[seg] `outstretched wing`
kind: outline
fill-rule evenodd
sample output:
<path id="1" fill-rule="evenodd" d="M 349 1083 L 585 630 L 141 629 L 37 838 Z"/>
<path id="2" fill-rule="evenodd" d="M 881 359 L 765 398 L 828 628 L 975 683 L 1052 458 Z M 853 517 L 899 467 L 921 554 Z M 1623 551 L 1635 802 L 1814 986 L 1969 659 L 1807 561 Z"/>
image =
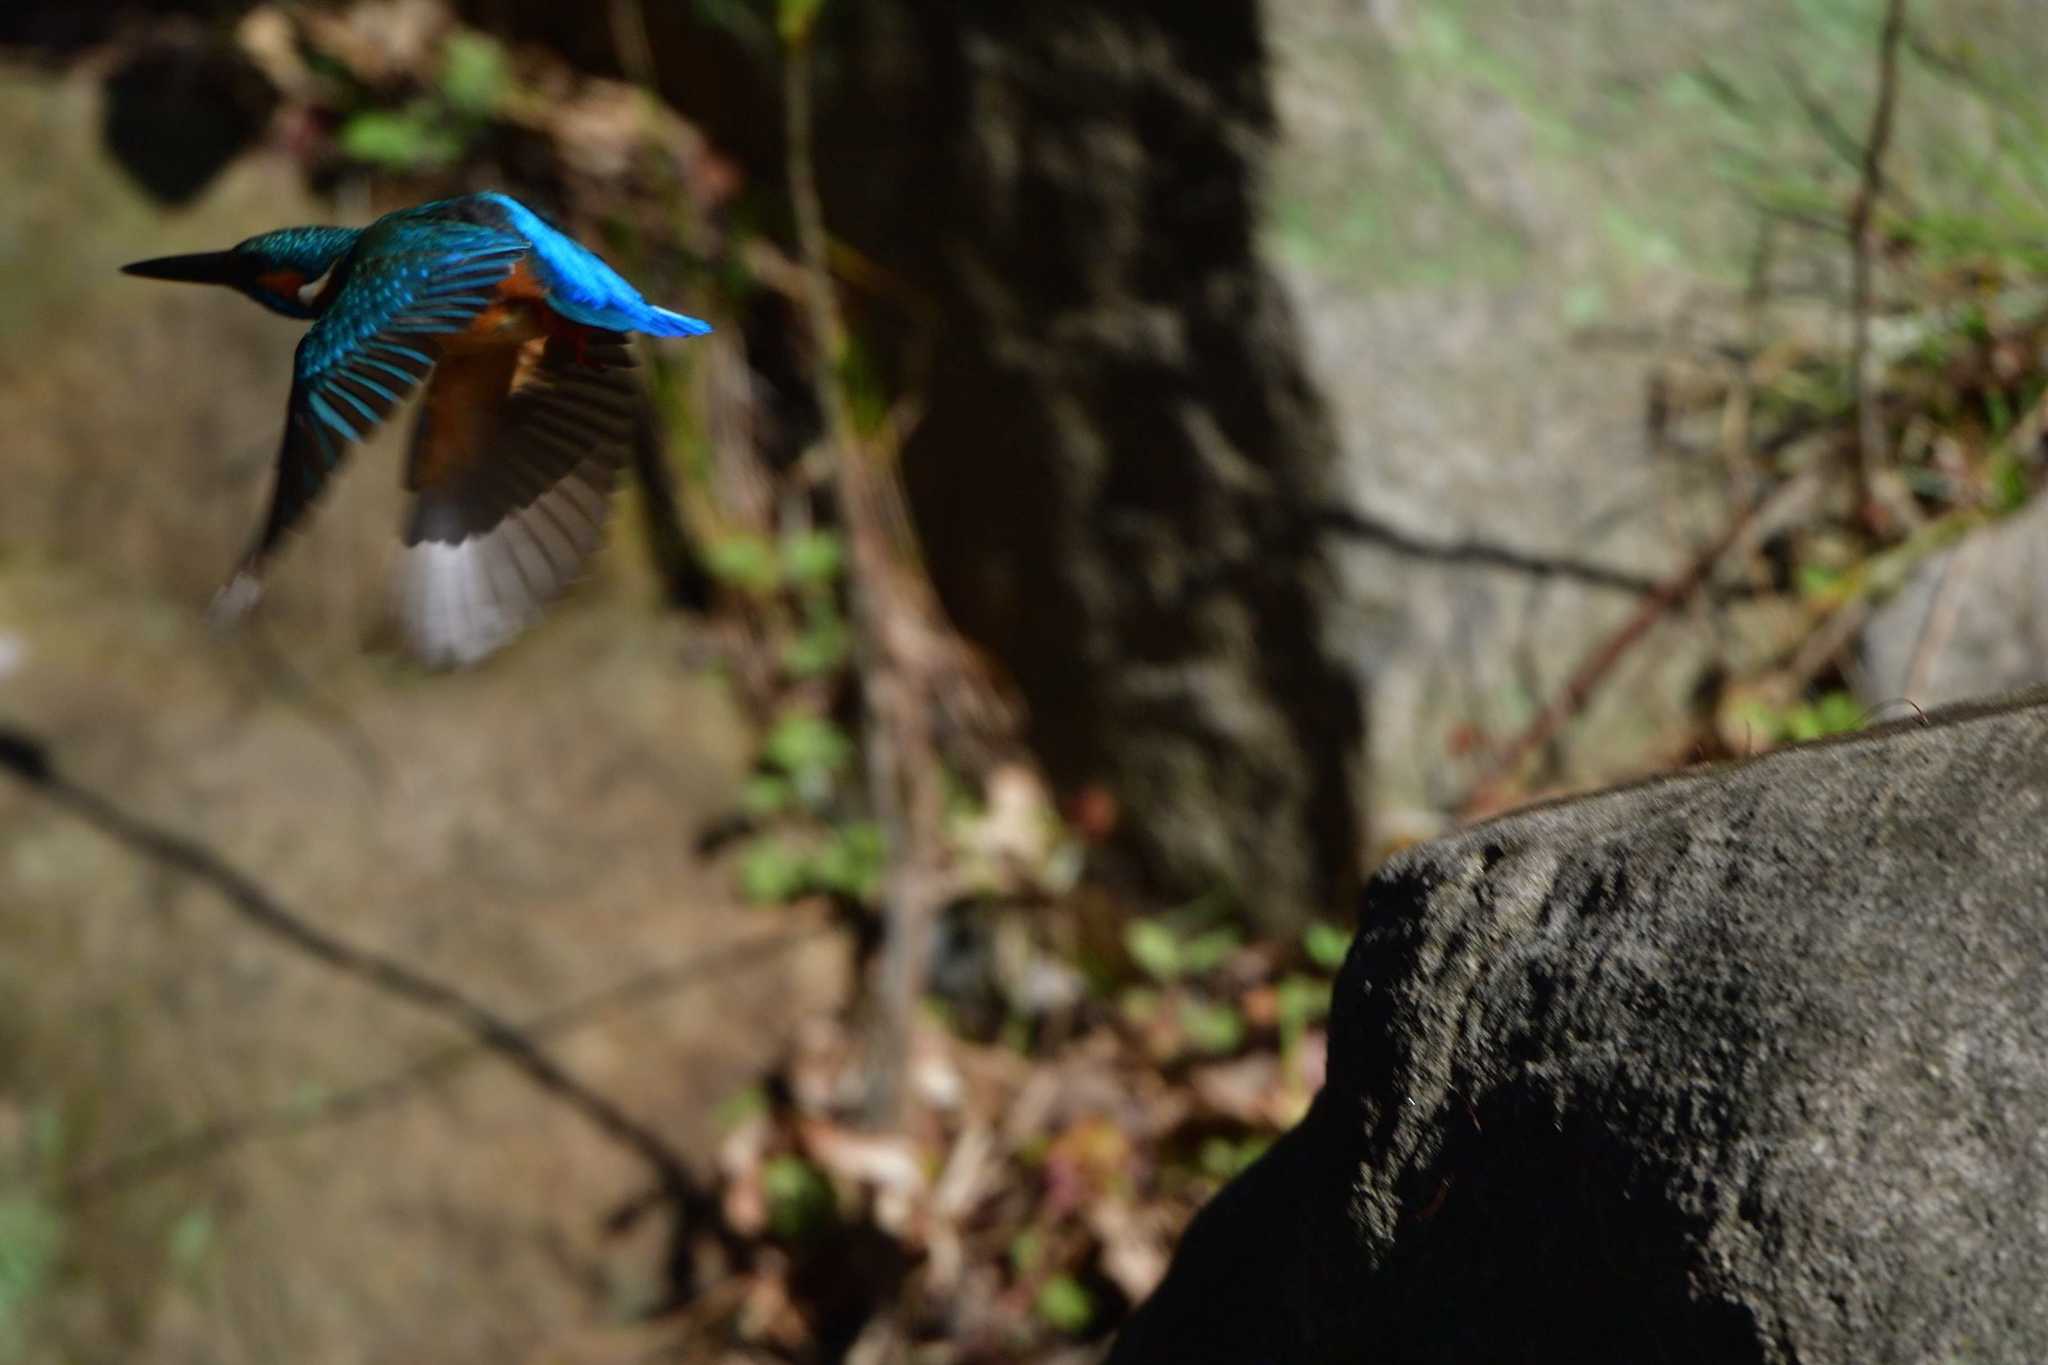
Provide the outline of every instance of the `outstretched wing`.
<path id="1" fill-rule="evenodd" d="M 338 299 L 314 324 L 297 347 L 294 380 L 268 515 L 241 568 L 252 576 L 316 498 L 353 443 L 363 440 L 434 369 L 450 336 L 464 331 L 494 300 L 498 286 L 531 248 L 518 235 L 478 225 L 439 224 L 430 247 L 394 249 L 382 243 L 372 256 L 353 262 Z"/>
<path id="2" fill-rule="evenodd" d="M 406 553 L 399 606 L 408 646 L 431 666 L 475 663 L 535 620 L 544 604 L 575 578 L 600 541 L 613 482 L 645 413 L 622 334 L 599 332 L 530 341 L 524 347 L 451 356 L 434 372 L 414 435 L 407 482 L 417 495 L 405 529 Z"/>

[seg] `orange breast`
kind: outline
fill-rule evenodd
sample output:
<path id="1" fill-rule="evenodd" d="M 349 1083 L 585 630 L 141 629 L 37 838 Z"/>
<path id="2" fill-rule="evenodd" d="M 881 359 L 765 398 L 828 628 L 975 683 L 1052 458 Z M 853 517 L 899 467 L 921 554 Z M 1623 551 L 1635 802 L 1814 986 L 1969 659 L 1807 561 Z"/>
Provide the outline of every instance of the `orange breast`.
<path id="1" fill-rule="evenodd" d="M 516 346 L 549 333 L 556 315 L 545 304 L 545 287 L 528 263 L 522 261 L 494 287 L 492 300 L 462 331 L 449 336 L 441 342 L 443 354 L 459 354 Z"/>
<path id="2" fill-rule="evenodd" d="M 407 481 L 413 490 L 444 485 L 474 465 L 486 452 L 505 400 L 521 368 L 522 350 L 512 345 L 479 345 L 460 355 L 445 354 L 430 378 Z"/>

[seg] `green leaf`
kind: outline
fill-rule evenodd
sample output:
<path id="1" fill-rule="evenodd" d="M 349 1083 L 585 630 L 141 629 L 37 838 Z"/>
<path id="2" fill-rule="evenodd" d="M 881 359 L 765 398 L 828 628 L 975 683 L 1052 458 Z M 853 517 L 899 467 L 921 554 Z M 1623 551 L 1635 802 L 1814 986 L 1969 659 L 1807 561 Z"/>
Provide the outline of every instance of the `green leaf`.
<path id="1" fill-rule="evenodd" d="M 812 530 L 791 535 L 784 540 L 782 548 L 782 563 L 790 582 L 816 586 L 833 581 L 841 574 L 845 562 L 842 538 L 830 531 Z"/>
<path id="2" fill-rule="evenodd" d="M 808 870 L 801 854 L 781 839 L 771 836 L 758 839 L 749 844 L 741 857 L 739 878 L 742 894 L 751 902 L 759 904 L 777 904 L 789 901 L 802 893 L 808 882 Z"/>
<path id="3" fill-rule="evenodd" d="M 796 1242 L 809 1240 L 831 1227 L 837 1216 L 837 1200 L 829 1181 L 814 1165 L 795 1155 L 781 1155 L 766 1161 L 762 1171 L 762 1188 L 768 1204 L 768 1221 L 771 1232 L 783 1241 Z"/>
<path id="4" fill-rule="evenodd" d="M 1182 1032 L 1197 1050 L 1214 1054 L 1223 1054 L 1235 1051 L 1243 1042 L 1246 1031 L 1244 1021 L 1236 1009 L 1228 1004 L 1187 999 L 1181 1003 L 1179 1018 Z"/>
<path id="5" fill-rule="evenodd" d="M 1826 735 L 1849 733 L 1862 729 L 1866 710 L 1853 694 L 1839 690 L 1826 693 L 1816 701 L 1813 708 L 1820 734 Z"/>
<path id="6" fill-rule="evenodd" d="M 453 109 L 465 114 L 481 117 L 493 113 L 510 85 L 510 67 L 502 47 L 487 35 L 472 31 L 459 31 L 449 38 L 445 46 L 440 77 L 440 92 Z"/>
<path id="7" fill-rule="evenodd" d="M 712 1110 L 712 1120 L 721 1133 L 729 1132 L 751 1119 L 768 1112 L 769 1102 L 765 1092 L 759 1085 L 750 1085 L 742 1088 L 719 1102 Z"/>
<path id="8" fill-rule="evenodd" d="M 1994 513 L 2004 514 L 2016 511 L 2026 503 L 2029 494 L 2028 472 L 2023 462 L 2010 451 L 2000 451 L 1989 463 L 1986 473 L 1990 503 Z"/>
<path id="9" fill-rule="evenodd" d="M 763 741 L 762 753 L 766 762 L 793 777 L 802 796 L 815 805 L 830 795 L 831 779 L 850 765 L 854 756 L 854 744 L 838 726 L 825 718 L 808 712 L 789 711 L 776 721 Z"/>
<path id="10" fill-rule="evenodd" d="M 1271 1144 L 1271 1138 L 1261 1134 L 1253 1134 L 1236 1141 L 1222 1135 L 1212 1135 L 1204 1140 L 1198 1152 L 1198 1163 L 1203 1173 L 1219 1180 L 1227 1180 L 1236 1176 L 1258 1159 Z"/>
<path id="11" fill-rule="evenodd" d="M 1237 931 L 1227 926 L 1207 931 L 1183 942 L 1179 950 L 1181 966 L 1186 973 L 1195 974 L 1212 971 L 1221 966 L 1240 947 L 1241 939 Z"/>
<path id="12" fill-rule="evenodd" d="M 63 1242 L 63 1225 L 57 1214 L 44 1203 L 24 1196 L 0 1196 L 0 1351 L 11 1355 L 21 1341 L 28 1315 L 43 1296 L 54 1273 Z"/>
<path id="13" fill-rule="evenodd" d="M 217 1223 L 211 1209 L 200 1207 L 186 1211 L 173 1223 L 168 1244 L 169 1261 L 181 1272 L 190 1275 L 198 1272 L 216 1243 Z"/>
<path id="14" fill-rule="evenodd" d="M 1123 937 L 1126 950 L 1131 958 L 1146 974 L 1163 983 L 1177 979 L 1184 971 L 1178 938 L 1168 926 L 1154 919 L 1134 919 L 1126 924 Z"/>
<path id="15" fill-rule="evenodd" d="M 1027 1227 L 1019 1231 L 1010 1244 L 1008 1256 L 1013 1272 L 1020 1276 L 1028 1276 L 1038 1267 L 1044 1251 L 1043 1239 L 1036 1229 Z"/>
<path id="16" fill-rule="evenodd" d="M 433 107 L 420 104 L 402 111 L 366 110 L 352 115 L 340 128 L 336 143 L 344 155 L 356 161 L 393 170 L 410 170 L 443 166 L 460 158 L 466 139 Z"/>
<path id="17" fill-rule="evenodd" d="M 1839 586 L 1845 578 L 1845 570 L 1817 564 L 1804 564 L 1799 566 L 1796 576 L 1798 590 L 1802 596 L 1810 598 L 1824 596 Z"/>
<path id="18" fill-rule="evenodd" d="M 1984 393 L 1983 400 L 1986 412 L 1986 419 L 1992 436 L 2002 436 L 2011 429 L 2014 419 L 2013 407 L 2005 394 L 1996 389 L 1989 389 Z"/>
<path id="19" fill-rule="evenodd" d="M 879 826 L 869 822 L 851 822 L 838 829 L 814 861 L 812 871 L 817 883 L 824 888 L 858 900 L 871 900 L 879 893 L 885 864 L 884 840 Z"/>
<path id="20" fill-rule="evenodd" d="M 1340 926 L 1327 921 L 1317 920 L 1310 923 L 1303 932 L 1304 950 L 1312 963 L 1325 971 L 1335 972 L 1341 967 L 1348 952 L 1351 935 Z"/>
<path id="21" fill-rule="evenodd" d="M 778 0 L 778 30 L 785 43 L 794 44 L 806 41 L 823 6 L 824 0 Z"/>
<path id="22" fill-rule="evenodd" d="M 737 532 L 715 540 L 705 552 L 706 567 L 714 577 L 749 592 L 764 595 L 774 591 L 780 582 L 780 565 L 773 545 L 764 537 Z"/>
<path id="23" fill-rule="evenodd" d="M 1163 1001 L 1160 991 L 1147 987 L 1134 986 L 1126 989 L 1119 995 L 1117 1002 L 1119 1015 L 1131 1026 L 1142 1028 L 1151 1023 L 1159 1014 Z"/>
<path id="24" fill-rule="evenodd" d="M 1095 1306 L 1089 1291 L 1070 1275 L 1063 1274 L 1050 1278 L 1040 1289 L 1035 1304 L 1037 1315 L 1052 1328 L 1070 1334 L 1079 1334 L 1087 1329 L 1095 1316 Z"/>
<path id="25" fill-rule="evenodd" d="M 1286 1046 L 1291 1047 L 1308 1024 L 1327 1015 L 1330 1009 L 1331 991 L 1327 981 L 1303 975 L 1289 975 L 1275 987 L 1275 1007 L 1278 1030 Z"/>
<path id="26" fill-rule="evenodd" d="M 851 655 L 852 635 L 846 624 L 834 615 L 814 622 L 806 631 L 785 645 L 782 652 L 782 666 L 793 678 L 806 679 L 829 675 L 842 668 Z"/>
<path id="27" fill-rule="evenodd" d="M 739 803 L 743 813 L 754 820 L 764 820 L 788 811 L 795 804 L 796 794 L 793 786 L 787 778 L 776 774 L 754 774 L 742 784 Z"/>

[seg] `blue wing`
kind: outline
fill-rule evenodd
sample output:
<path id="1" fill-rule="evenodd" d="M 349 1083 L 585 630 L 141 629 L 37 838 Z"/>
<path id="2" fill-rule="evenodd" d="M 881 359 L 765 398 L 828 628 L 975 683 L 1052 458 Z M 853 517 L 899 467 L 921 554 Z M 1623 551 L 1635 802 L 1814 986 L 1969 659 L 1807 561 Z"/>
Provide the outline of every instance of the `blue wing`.
<path id="1" fill-rule="evenodd" d="M 531 242 L 538 270 L 549 290 L 548 306 L 572 321 L 608 331 L 639 332 L 654 336 L 693 336 L 711 332 L 711 326 L 702 320 L 652 305 L 629 283 L 599 257 L 552 227 L 516 200 L 496 192 L 477 195 L 503 213 L 508 226 Z"/>
<path id="2" fill-rule="evenodd" d="M 493 289 L 531 249 L 526 239 L 515 234 L 480 226 L 450 225 L 434 232 L 431 247 L 371 242 L 341 268 L 349 270 L 334 304 L 309 330 L 297 347 L 294 379 L 269 513 L 242 569 L 252 574 L 307 510 L 352 444 L 365 438 L 431 372 L 449 335 L 463 331 L 493 300 Z"/>

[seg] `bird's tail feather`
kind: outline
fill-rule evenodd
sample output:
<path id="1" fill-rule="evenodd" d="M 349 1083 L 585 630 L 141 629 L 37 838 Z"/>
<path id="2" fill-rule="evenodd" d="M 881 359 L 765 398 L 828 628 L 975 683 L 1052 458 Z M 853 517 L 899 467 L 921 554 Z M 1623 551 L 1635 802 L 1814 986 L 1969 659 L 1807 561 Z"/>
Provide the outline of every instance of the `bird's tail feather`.
<path id="1" fill-rule="evenodd" d="M 396 606 L 410 652 L 432 667 L 476 664 L 533 622 L 545 605 L 578 577 L 600 543 L 611 490 L 630 447 L 645 402 L 632 378 L 624 338 L 607 332 L 583 347 L 580 359 L 559 339 L 547 343 L 542 363 L 531 368 L 469 450 L 431 452 L 415 444 L 416 468 L 433 468 L 429 454 L 453 456 L 450 474 L 420 486 L 406 531 L 407 553 Z M 419 440 L 433 440 L 424 426 Z"/>
<path id="2" fill-rule="evenodd" d="M 244 564 L 215 595 L 208 607 L 206 617 L 209 627 L 217 632 L 225 633 L 237 627 L 260 601 L 263 595 L 263 584 L 253 565 Z"/>
<path id="3" fill-rule="evenodd" d="M 648 316 L 636 329 L 647 335 L 670 337 L 680 337 L 704 335 L 714 330 L 710 324 L 700 319 L 655 306 L 649 305 L 647 310 Z"/>
<path id="4" fill-rule="evenodd" d="M 614 462 L 600 457 L 578 466 L 526 506 L 509 510 L 489 529 L 444 540 L 423 533 L 409 548 L 400 578 L 399 614 L 410 651 L 429 667 L 471 666 L 496 651 L 537 619 L 543 607 L 576 578 L 599 543 L 614 474 Z M 415 528 L 450 522 L 470 512 L 444 493 L 422 491 L 415 512 Z"/>

